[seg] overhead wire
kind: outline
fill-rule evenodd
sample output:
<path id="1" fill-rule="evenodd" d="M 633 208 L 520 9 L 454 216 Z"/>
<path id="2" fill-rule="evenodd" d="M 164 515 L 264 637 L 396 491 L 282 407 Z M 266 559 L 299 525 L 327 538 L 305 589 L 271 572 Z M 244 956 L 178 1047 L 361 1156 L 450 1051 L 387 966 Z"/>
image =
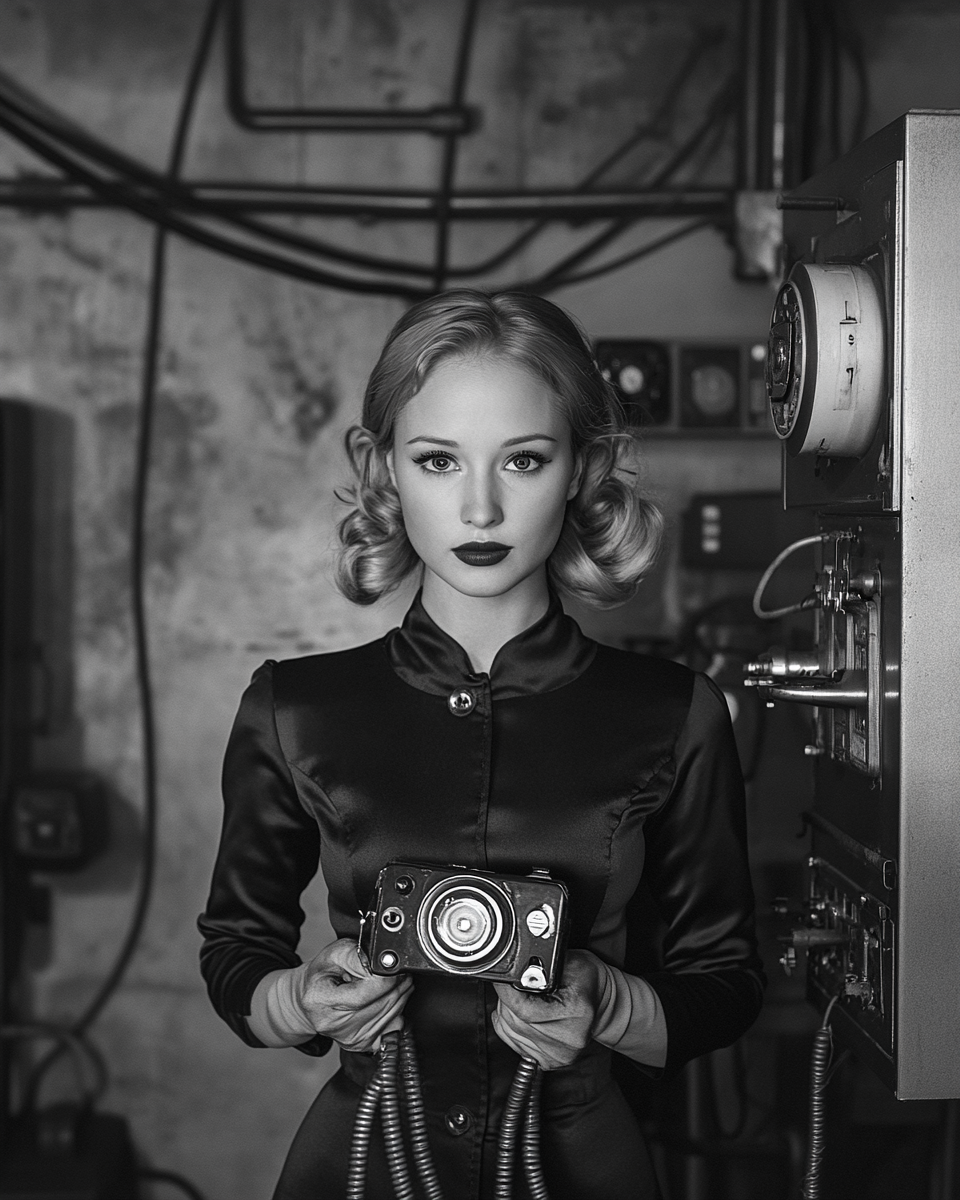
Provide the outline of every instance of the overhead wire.
<path id="1" fill-rule="evenodd" d="M 228 254 L 248 263 L 308 282 L 360 293 L 394 295 L 411 300 L 430 294 L 430 288 L 410 282 L 345 276 L 219 233 L 195 219 L 174 211 L 176 207 L 196 206 L 196 195 L 180 181 L 165 180 L 155 171 L 105 144 L 38 101 L 16 83 L 0 76 L 0 124 L 36 153 L 108 201 L 122 205 L 177 234 L 217 252 Z M 203 213 L 242 232 L 314 256 L 333 259 L 364 270 L 379 270 L 437 280 L 437 267 L 354 252 L 242 214 L 226 211 L 213 203 L 204 204 Z M 540 222 L 486 262 L 463 268 L 447 267 L 445 276 L 461 278 L 490 269 L 491 262 L 503 263 L 547 223 Z M 471 0 L 462 36 L 455 85 L 463 94 L 476 14 L 475 0 Z M 669 105 L 688 77 L 704 49 L 714 41 L 714 35 L 708 35 L 691 49 L 664 104 Z M 635 144 L 643 130 L 637 130 L 581 183 L 579 190 L 584 190 Z M 101 172 L 110 170 L 122 178 L 105 178 Z M 659 171 L 657 179 L 669 178 L 669 172 Z M 588 257 L 595 247 L 590 245 L 582 257 Z M 666 109 L 662 105 L 657 121 Z"/>
<path id="2" fill-rule="evenodd" d="M 437 200 L 433 285 L 436 291 L 442 291 L 447 278 L 450 234 L 450 208 L 460 136 L 457 132 L 447 134 L 443 141 L 442 160 Z M 457 109 L 463 106 L 479 6 L 479 0 L 466 0 L 450 102 L 451 108 Z"/>
<path id="3" fill-rule="evenodd" d="M 709 105 L 705 116 L 692 133 L 660 168 L 648 185 L 652 188 L 659 187 L 693 156 L 711 132 L 719 119 L 726 119 L 737 99 L 739 91 L 738 72 L 733 72 L 718 91 Z M 636 222 L 636 217 L 624 217 L 610 222 L 605 229 L 547 271 L 520 285 L 527 290 L 536 291 L 548 288 L 552 290 L 565 285 L 566 277 L 571 269 L 620 236 Z M 662 215 L 669 216 L 669 212 L 665 210 Z"/>
<path id="4" fill-rule="evenodd" d="M 717 30 L 709 30 L 694 42 L 667 88 L 654 114 L 650 120 L 637 125 L 630 135 L 585 175 L 574 188 L 574 192 L 586 192 L 642 141 L 663 134 L 668 119 L 679 97 L 705 52 L 723 38 Z M 486 274 L 496 269 L 515 256 L 550 225 L 550 221 L 541 218 L 521 233 L 504 247 L 486 259 L 468 266 L 450 267 L 449 276 L 464 279 Z"/>

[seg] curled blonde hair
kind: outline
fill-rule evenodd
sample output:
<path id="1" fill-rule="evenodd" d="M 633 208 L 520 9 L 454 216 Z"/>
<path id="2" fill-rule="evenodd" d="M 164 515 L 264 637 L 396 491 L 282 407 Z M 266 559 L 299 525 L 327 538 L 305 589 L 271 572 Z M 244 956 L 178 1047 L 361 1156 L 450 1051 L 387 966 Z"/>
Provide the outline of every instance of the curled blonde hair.
<path id="1" fill-rule="evenodd" d="M 579 493 L 568 504 L 560 536 L 546 566 L 551 583 L 559 592 L 593 607 L 610 608 L 631 599 L 656 556 L 662 531 L 662 514 L 638 489 L 637 440 L 625 425 L 622 410 L 613 388 L 602 376 L 583 333 L 567 313 L 542 297 L 516 292 L 487 293 L 458 288 L 434 296 L 413 306 L 396 324 L 371 375 L 364 398 L 362 423 L 347 430 L 346 449 L 357 481 L 338 496 L 352 507 L 337 527 L 341 543 L 336 570 L 337 585 L 346 597 L 358 604 L 371 604 L 401 583 L 421 563 L 406 535 L 400 500 L 386 467 L 397 417 L 441 360 L 486 352 L 522 367 L 547 385 L 567 419 L 574 449 L 584 465 Z"/>

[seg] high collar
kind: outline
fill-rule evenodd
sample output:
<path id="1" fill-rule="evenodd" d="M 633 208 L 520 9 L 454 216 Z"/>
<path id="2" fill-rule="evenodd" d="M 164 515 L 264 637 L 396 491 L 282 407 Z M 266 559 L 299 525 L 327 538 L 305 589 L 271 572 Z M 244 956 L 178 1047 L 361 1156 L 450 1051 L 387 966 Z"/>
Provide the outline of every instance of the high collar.
<path id="1" fill-rule="evenodd" d="M 555 690 L 573 681 L 590 665 L 596 652 L 596 643 L 585 637 L 576 622 L 565 614 L 556 595 L 551 592 L 548 609 L 539 620 L 503 645 L 496 654 L 489 675 L 492 699 L 496 700 L 520 697 Z M 428 693 L 445 696 L 467 683 L 480 683 L 486 676 L 474 672 L 466 651 L 426 613 L 419 592 L 401 626 L 386 634 L 385 649 L 392 667 L 406 683 Z"/>

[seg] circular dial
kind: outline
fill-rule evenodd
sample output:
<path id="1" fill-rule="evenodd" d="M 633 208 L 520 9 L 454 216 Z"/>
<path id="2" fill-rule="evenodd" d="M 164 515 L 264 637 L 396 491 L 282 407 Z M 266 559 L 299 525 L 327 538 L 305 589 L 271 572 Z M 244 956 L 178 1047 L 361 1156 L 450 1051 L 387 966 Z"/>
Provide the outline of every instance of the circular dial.
<path id="1" fill-rule="evenodd" d="M 804 346 L 803 315 L 799 292 L 792 282 L 788 281 L 780 288 L 775 301 L 768 341 L 765 369 L 765 377 L 772 417 L 777 434 L 782 438 L 787 437 L 796 423 L 801 389 Z"/>
<path id="2" fill-rule="evenodd" d="M 871 272 L 865 266 L 836 263 L 820 264 L 797 263 L 776 296 L 771 322 L 765 376 L 774 429 L 791 454 L 811 453 L 826 457 L 862 457 L 872 443 L 884 406 L 884 325 L 880 290 Z"/>
<path id="3" fill-rule="evenodd" d="M 418 931 L 422 951 L 437 965 L 448 971 L 467 974 L 488 970 L 501 960 L 513 944 L 516 927 L 515 913 L 509 898 L 497 884 L 472 877 L 453 877 L 439 883 L 427 893 L 418 912 Z"/>

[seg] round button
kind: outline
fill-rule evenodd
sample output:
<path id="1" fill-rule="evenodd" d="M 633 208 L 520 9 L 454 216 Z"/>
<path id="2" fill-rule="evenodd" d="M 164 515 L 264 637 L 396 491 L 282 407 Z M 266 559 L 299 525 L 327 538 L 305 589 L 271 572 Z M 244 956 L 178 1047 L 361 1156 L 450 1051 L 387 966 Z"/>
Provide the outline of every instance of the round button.
<path id="1" fill-rule="evenodd" d="M 397 966 L 399 962 L 399 958 L 397 954 L 390 950 L 381 952 L 378 962 L 381 968 L 388 971 L 394 970 Z"/>
<path id="2" fill-rule="evenodd" d="M 474 695 L 471 691 L 464 689 L 460 689 L 451 693 L 448 699 L 448 706 L 451 713 L 455 716 L 461 717 L 467 715 L 472 712 L 476 705 L 476 699 Z"/>
<path id="3" fill-rule="evenodd" d="M 461 1136 L 470 1130 L 473 1124 L 473 1117 L 469 1110 L 460 1105 L 453 1105 L 445 1115 L 445 1124 L 449 1133 L 457 1137 Z"/>

